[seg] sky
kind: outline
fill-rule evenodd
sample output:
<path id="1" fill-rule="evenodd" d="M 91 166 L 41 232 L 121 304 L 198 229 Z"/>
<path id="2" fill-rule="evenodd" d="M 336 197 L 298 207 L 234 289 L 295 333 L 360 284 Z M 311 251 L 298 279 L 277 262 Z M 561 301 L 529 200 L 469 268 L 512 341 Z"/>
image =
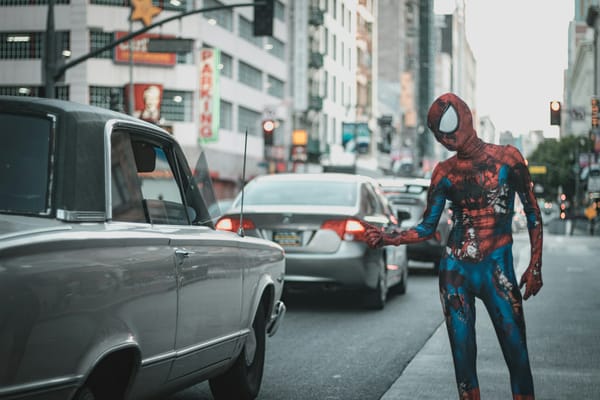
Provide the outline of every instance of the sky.
<path id="1" fill-rule="evenodd" d="M 476 108 L 480 117 L 488 115 L 499 132 L 510 131 L 516 136 L 527 133 L 532 130 L 543 130 L 546 137 L 558 137 L 558 127 L 549 125 L 549 101 L 563 99 L 564 72 L 567 67 L 568 51 L 568 26 L 574 15 L 574 0 L 466 0 L 465 20 L 467 37 L 477 62 Z M 437 0 L 436 7 L 443 8 L 445 3 L 453 0 Z"/>

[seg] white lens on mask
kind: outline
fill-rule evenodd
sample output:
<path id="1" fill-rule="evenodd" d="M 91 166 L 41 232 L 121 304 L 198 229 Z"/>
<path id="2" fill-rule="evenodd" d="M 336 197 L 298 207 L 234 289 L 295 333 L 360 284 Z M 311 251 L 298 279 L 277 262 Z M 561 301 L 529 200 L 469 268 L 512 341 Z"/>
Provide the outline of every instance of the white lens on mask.
<path id="1" fill-rule="evenodd" d="M 439 131 L 447 134 L 452 133 L 458 129 L 458 115 L 455 109 L 451 104 L 449 106 L 442 116 L 440 120 Z"/>

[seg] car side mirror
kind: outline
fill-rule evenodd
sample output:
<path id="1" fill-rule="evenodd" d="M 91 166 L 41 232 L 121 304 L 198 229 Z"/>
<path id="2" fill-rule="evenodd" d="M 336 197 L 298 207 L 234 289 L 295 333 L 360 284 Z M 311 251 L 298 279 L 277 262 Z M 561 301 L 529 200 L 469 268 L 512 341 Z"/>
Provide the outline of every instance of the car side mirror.
<path id="1" fill-rule="evenodd" d="M 411 216 L 410 212 L 403 210 L 398 210 L 397 213 L 397 217 L 399 225 L 402 221 L 407 220 L 411 218 Z"/>

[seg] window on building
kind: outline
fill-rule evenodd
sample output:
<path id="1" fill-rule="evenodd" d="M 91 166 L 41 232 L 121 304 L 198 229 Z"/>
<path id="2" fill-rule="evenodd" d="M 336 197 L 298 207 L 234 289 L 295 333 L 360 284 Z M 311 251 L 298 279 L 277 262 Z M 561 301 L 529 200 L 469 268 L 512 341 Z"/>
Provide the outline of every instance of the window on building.
<path id="1" fill-rule="evenodd" d="M 328 83 L 329 75 L 327 71 L 324 71 L 323 85 L 323 89 L 322 94 L 323 92 L 323 97 L 326 98 L 328 97 Z"/>
<path id="2" fill-rule="evenodd" d="M 233 130 L 233 108 L 232 103 L 222 100 L 220 102 L 220 115 L 219 117 L 220 129 Z"/>
<path id="3" fill-rule="evenodd" d="M 101 107 L 107 109 L 111 109 L 111 92 L 113 96 L 119 96 L 119 101 L 123 109 L 125 109 L 123 87 L 113 87 L 93 86 L 89 86 L 89 104 L 95 106 Z M 120 97 L 117 93 L 121 93 Z"/>
<path id="4" fill-rule="evenodd" d="M 243 133 L 247 130 L 249 135 L 258 136 L 259 134 L 258 130 L 262 117 L 261 113 L 244 107 L 239 105 L 238 110 L 238 122 L 237 131 Z"/>
<path id="5" fill-rule="evenodd" d="M 95 51 L 109 44 L 114 41 L 114 32 L 104 32 L 100 30 L 90 30 L 90 51 Z M 102 52 L 94 57 L 97 58 L 112 59 L 113 55 L 113 48 Z"/>
<path id="6" fill-rule="evenodd" d="M 230 78 L 233 78 L 233 58 L 229 55 L 227 53 L 221 52 L 220 55 L 220 59 L 221 63 L 219 66 L 220 71 L 220 75 L 223 76 Z"/>
<path id="7" fill-rule="evenodd" d="M 42 58 L 44 45 L 45 32 L 0 32 L 0 59 L 38 59 Z M 58 47 L 58 58 L 70 49 L 70 32 L 66 31 L 56 31 Z"/>
<path id="8" fill-rule="evenodd" d="M 274 18 L 277 19 L 282 22 L 285 22 L 285 6 L 281 1 L 277 0 L 274 3 Z"/>
<path id="9" fill-rule="evenodd" d="M 332 56 L 333 60 L 336 60 L 337 58 L 337 38 L 335 34 L 333 34 L 332 37 Z"/>
<path id="10" fill-rule="evenodd" d="M 337 101 L 337 78 L 334 74 L 332 82 L 332 101 L 335 102 Z"/>
<path id="11" fill-rule="evenodd" d="M 334 20 L 337 19 L 337 0 L 333 0 L 332 10 L 333 12 L 333 18 Z"/>
<path id="12" fill-rule="evenodd" d="M 0 95 L 23 96 L 44 97 L 45 88 L 40 86 L 0 86 Z M 69 100 L 69 86 L 63 85 L 56 85 L 55 88 L 55 97 L 59 99 L 65 100 Z"/>
<path id="13" fill-rule="evenodd" d="M 262 47 L 262 37 L 254 36 L 253 31 L 253 23 L 249 20 L 245 18 L 240 15 L 238 21 L 238 28 L 239 32 L 238 33 L 240 37 L 249 42 L 259 47 Z"/>
<path id="14" fill-rule="evenodd" d="M 345 6 L 342 2 L 341 7 L 341 26 L 344 27 L 345 25 Z"/>
<path id="15" fill-rule="evenodd" d="M 211 24 L 216 24 L 229 31 L 233 31 L 233 13 L 232 9 L 225 9 L 221 10 L 218 10 L 201 13 Z M 221 2 L 216 0 L 203 0 L 203 8 L 219 7 L 225 5 Z"/>
<path id="16" fill-rule="evenodd" d="M 324 53 L 327 54 L 328 54 L 329 50 L 329 30 L 326 28 L 324 28 L 323 44 L 324 48 Z"/>
<path id="17" fill-rule="evenodd" d="M 268 94 L 279 98 L 283 98 L 284 96 L 284 82 L 274 77 L 269 75 L 268 78 Z"/>
<path id="18" fill-rule="evenodd" d="M 43 5 L 47 5 L 49 0 L 0 0 L 0 6 L 22 6 Z M 54 3 L 55 5 L 62 4 L 70 4 L 70 0 L 55 0 Z"/>
<path id="19" fill-rule="evenodd" d="M 239 60 L 238 73 L 238 81 L 256 89 L 262 91 L 262 72 L 258 69 L 251 66 Z"/>
<path id="20" fill-rule="evenodd" d="M 344 44 L 343 41 L 340 41 L 340 47 L 341 65 L 344 66 L 345 60 Z"/>
<path id="21" fill-rule="evenodd" d="M 283 60 L 285 57 L 285 44 L 281 41 L 273 37 L 267 37 L 267 42 L 269 46 L 270 47 L 269 52 L 275 56 Z"/>
<path id="22" fill-rule="evenodd" d="M 161 118 L 163 118 L 167 121 L 180 122 L 191 122 L 193 119 L 192 113 L 193 107 L 193 92 L 184 91 L 164 90 L 161 105 Z"/>

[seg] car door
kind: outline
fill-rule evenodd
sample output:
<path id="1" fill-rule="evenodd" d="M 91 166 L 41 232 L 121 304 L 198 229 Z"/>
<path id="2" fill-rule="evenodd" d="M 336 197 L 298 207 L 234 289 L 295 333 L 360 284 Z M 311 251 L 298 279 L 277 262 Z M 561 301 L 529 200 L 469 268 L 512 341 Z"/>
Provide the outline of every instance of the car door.
<path id="1" fill-rule="evenodd" d="M 158 141 L 144 141 L 140 138 L 134 138 L 135 147 L 151 146 L 154 157 L 154 170 L 140 174 L 143 200 L 153 229 L 168 235 L 170 247 L 174 255 L 177 278 L 177 317 L 175 343 L 176 356 L 169 378 L 174 379 L 230 358 L 241 334 L 240 326 L 242 295 L 242 269 L 243 263 L 238 244 L 239 238 L 234 234 L 217 232 L 213 229 L 204 204 L 182 154 L 173 143 Z"/>

